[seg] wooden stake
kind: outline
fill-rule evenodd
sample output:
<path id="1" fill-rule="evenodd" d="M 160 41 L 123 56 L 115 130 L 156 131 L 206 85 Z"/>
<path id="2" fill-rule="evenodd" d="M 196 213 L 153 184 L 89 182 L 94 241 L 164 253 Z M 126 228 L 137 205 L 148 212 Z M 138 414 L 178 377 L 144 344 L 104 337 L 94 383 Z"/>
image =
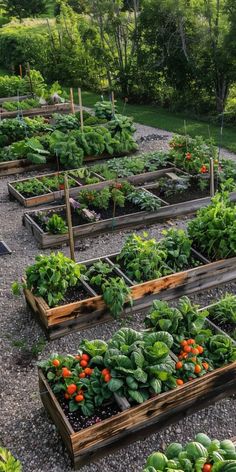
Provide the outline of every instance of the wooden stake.
<path id="1" fill-rule="evenodd" d="M 23 75 L 22 70 L 22 66 L 20 63 L 19 68 L 19 73 L 22 80 Z"/>
<path id="2" fill-rule="evenodd" d="M 73 88 L 70 88 L 70 96 L 71 112 L 73 114 L 75 114 L 74 99 Z"/>
<path id="3" fill-rule="evenodd" d="M 112 106 L 112 113 L 114 117 L 115 114 L 115 99 L 113 90 L 111 94 Z"/>
<path id="4" fill-rule="evenodd" d="M 71 208 L 69 198 L 69 192 L 68 179 L 66 173 L 64 176 L 64 182 L 65 190 L 64 188 L 65 195 L 66 213 L 67 219 L 67 223 L 69 235 L 70 254 L 71 258 L 71 259 L 75 261 L 74 244 L 74 239 L 72 221 L 71 212 Z"/>
<path id="5" fill-rule="evenodd" d="M 210 158 L 210 196 L 213 197 L 214 197 L 215 192 L 214 185 L 214 159 L 212 158 Z"/>
<path id="6" fill-rule="evenodd" d="M 83 112 L 82 99 L 81 88 L 78 88 L 79 105 L 80 109 L 80 115 L 81 131 L 83 132 L 84 125 L 83 118 Z"/>

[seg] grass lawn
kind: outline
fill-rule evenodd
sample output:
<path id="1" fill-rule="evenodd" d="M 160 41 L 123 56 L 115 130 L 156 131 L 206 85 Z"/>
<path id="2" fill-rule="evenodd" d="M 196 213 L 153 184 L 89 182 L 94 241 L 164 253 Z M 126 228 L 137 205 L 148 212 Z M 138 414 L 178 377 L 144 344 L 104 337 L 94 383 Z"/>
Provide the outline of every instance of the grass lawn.
<path id="1" fill-rule="evenodd" d="M 184 120 L 186 124 L 187 133 L 193 137 L 199 135 L 209 139 L 209 133 L 216 145 L 219 145 L 220 139 L 220 126 L 219 126 L 192 118 L 180 113 L 174 113 L 156 106 L 148 105 L 141 105 L 127 104 L 124 108 L 124 103 L 118 99 L 117 102 L 119 112 L 124 113 L 122 114 L 133 116 L 135 122 L 173 132 L 175 133 L 184 134 Z M 236 152 L 236 130 L 229 127 L 225 127 L 223 133 L 222 146 L 227 149 L 233 152 Z M 82 92 L 83 106 L 92 107 L 96 101 L 100 99 L 100 95 L 90 92 Z M 75 102 L 78 103 L 78 96 L 75 89 Z"/>

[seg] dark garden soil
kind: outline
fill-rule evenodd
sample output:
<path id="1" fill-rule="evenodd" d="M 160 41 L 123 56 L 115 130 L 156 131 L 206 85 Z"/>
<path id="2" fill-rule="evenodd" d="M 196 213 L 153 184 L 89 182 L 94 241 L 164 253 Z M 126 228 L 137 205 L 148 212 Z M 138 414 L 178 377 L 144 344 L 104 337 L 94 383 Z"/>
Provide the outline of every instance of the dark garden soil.
<path id="1" fill-rule="evenodd" d="M 58 215 L 66 222 L 66 212 L 64 209 L 60 211 L 55 210 L 33 214 L 32 213 L 31 218 L 41 227 L 43 231 L 46 231 L 47 220 L 55 213 Z M 141 211 L 139 207 L 127 201 L 124 208 L 116 207 L 115 213 L 114 217 L 122 216 L 134 213 L 137 213 Z M 89 208 L 90 211 L 94 211 L 101 217 L 99 221 L 113 218 L 113 205 L 110 205 L 108 209 L 100 209 L 96 208 L 91 205 Z M 92 222 L 83 217 L 74 210 L 72 210 L 72 223 L 73 227 L 88 224 Z"/>
<path id="2" fill-rule="evenodd" d="M 69 288 L 66 293 L 63 301 L 59 303 L 59 306 L 69 304 L 67 303 L 72 303 L 77 301 L 81 301 L 92 297 L 92 296 L 85 288 L 80 285 L 77 285 L 77 286 Z"/>
<path id="3" fill-rule="evenodd" d="M 79 410 L 75 412 L 69 412 L 69 406 L 68 401 L 64 400 L 63 394 L 56 396 L 61 406 L 71 425 L 75 432 L 77 432 L 109 418 L 110 418 L 120 413 L 119 407 L 114 403 L 108 405 L 104 405 L 97 407 L 95 412 L 92 416 L 88 417 L 81 414 Z"/>
<path id="4" fill-rule="evenodd" d="M 149 191 L 158 197 L 170 204 L 175 204 L 202 198 L 210 196 L 210 192 L 209 187 L 201 191 L 197 186 L 196 181 L 193 181 L 188 189 L 183 191 L 177 191 L 173 194 L 171 195 L 167 195 L 165 190 L 160 188 L 148 188 Z"/>

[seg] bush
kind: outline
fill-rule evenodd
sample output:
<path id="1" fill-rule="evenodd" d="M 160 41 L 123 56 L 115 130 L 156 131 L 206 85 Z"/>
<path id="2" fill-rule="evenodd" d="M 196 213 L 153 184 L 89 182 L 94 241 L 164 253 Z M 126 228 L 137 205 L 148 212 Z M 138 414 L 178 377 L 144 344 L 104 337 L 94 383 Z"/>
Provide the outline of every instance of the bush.
<path id="1" fill-rule="evenodd" d="M 39 70 L 47 76 L 49 60 L 49 39 L 47 34 L 37 33 L 22 25 L 20 28 L 14 27 L 7 27 L 1 30 L 0 39 L 0 51 L 1 63 L 8 69 L 18 71 L 19 69 L 19 64 L 22 64 L 25 68 L 28 61 L 30 63 L 31 67 Z"/>
<path id="2" fill-rule="evenodd" d="M 20 95 L 24 95 L 26 92 L 26 82 L 19 77 L 15 76 L 3 76 L 1 77 L 0 78 L 0 97 L 7 97 L 16 96 L 18 92 L 18 90 Z"/>

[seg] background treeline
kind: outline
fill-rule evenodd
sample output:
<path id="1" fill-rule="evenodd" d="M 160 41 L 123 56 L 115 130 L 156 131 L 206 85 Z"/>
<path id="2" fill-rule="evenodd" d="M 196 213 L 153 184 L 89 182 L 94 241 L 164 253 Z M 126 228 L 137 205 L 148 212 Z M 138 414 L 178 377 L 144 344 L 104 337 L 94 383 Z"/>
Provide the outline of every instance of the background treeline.
<path id="1" fill-rule="evenodd" d="M 236 0 L 68 0 L 68 2 L 60 1 L 54 4 L 55 20 L 47 22 L 46 18 L 38 27 L 9 23 L 0 30 L 0 57 L 1 65 L 12 71 L 18 71 L 19 64 L 25 64 L 29 61 L 32 67 L 41 71 L 49 82 L 58 80 L 65 85 L 81 86 L 97 91 L 113 89 L 123 97 L 128 97 L 129 101 L 155 103 L 173 110 L 181 110 L 218 117 L 226 109 L 226 119 L 232 122 L 236 120 Z M 32 7 L 34 0 L 27 2 Z M 45 13 L 45 4 L 41 13 Z"/>

